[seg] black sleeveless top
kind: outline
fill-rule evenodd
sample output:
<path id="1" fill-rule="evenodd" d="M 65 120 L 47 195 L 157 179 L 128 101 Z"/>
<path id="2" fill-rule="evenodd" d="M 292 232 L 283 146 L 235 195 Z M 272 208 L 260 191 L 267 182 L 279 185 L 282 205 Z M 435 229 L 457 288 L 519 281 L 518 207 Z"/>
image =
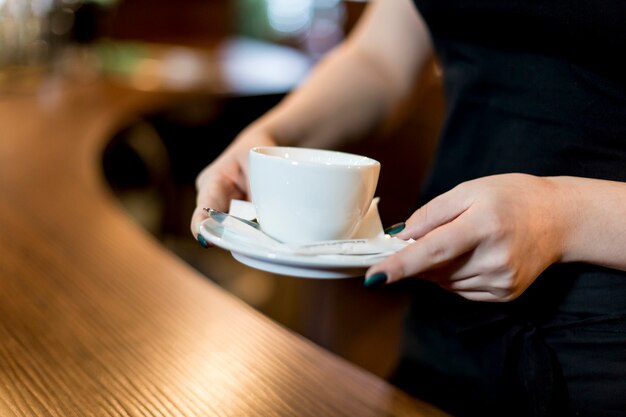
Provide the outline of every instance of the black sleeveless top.
<path id="1" fill-rule="evenodd" d="M 569 175 L 626 181 L 626 1 L 577 1 L 567 0 L 529 1 L 417 0 L 416 4 L 429 26 L 439 58 L 444 69 L 447 116 L 438 159 L 425 198 L 431 198 L 468 179 L 505 172 L 523 172 L 539 175 Z"/>
<path id="2" fill-rule="evenodd" d="M 434 165 L 422 195 L 423 203 L 464 181 L 493 174 L 519 172 L 542 176 L 564 175 L 626 181 L 626 1 L 548 0 L 544 1 L 472 0 L 415 0 L 417 6 L 428 25 L 443 69 L 447 114 Z M 417 279 L 404 284 L 412 294 L 412 306 L 407 320 L 402 355 L 394 381 L 404 389 L 458 415 L 596 415 L 626 415 L 626 311 L 626 273 L 585 264 L 552 265 L 516 302 L 500 304 L 470 302 Z"/>

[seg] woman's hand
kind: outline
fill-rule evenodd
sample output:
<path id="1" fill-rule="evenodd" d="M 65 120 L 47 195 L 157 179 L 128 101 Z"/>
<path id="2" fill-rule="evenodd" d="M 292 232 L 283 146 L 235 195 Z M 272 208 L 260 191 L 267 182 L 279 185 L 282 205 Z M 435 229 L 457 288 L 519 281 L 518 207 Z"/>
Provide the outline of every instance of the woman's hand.
<path id="1" fill-rule="evenodd" d="M 527 289 L 543 270 L 561 259 L 564 238 L 568 225 L 563 208 L 569 204 L 567 195 L 551 179 L 520 174 L 505 174 L 482 178 L 464 183 L 436 198 L 418 210 L 407 220 L 405 229 L 394 236 L 403 239 L 415 238 L 415 243 L 371 268 L 367 274 L 366 285 L 395 281 L 413 276 L 434 281 L 442 287 L 471 300 L 484 301 L 509 301 L 515 299 Z"/>
<path id="2" fill-rule="evenodd" d="M 198 176 L 196 180 L 197 197 L 195 209 L 191 221 L 191 231 L 194 237 L 198 237 L 199 224 L 208 216 L 203 208 L 211 208 L 221 211 L 228 211 L 231 199 L 248 199 L 248 186 L 247 165 L 248 153 L 251 148 L 257 146 L 274 146 L 277 142 L 262 128 L 250 128 L 241 133 L 235 141 L 212 163 L 205 168 Z"/>
<path id="3" fill-rule="evenodd" d="M 296 146 L 337 149 L 350 142 L 367 136 L 389 124 L 397 114 L 395 110 L 409 99 L 415 83 L 432 54 L 432 43 L 425 23 L 410 0 L 372 2 L 347 41 L 326 56 L 305 81 L 281 103 L 246 129 L 217 160 L 201 172 L 197 179 L 197 206 L 191 219 L 191 233 L 197 238 L 199 224 L 206 216 L 204 206 L 226 211 L 232 198 L 247 198 L 247 155 L 250 147 L 266 145 Z"/>

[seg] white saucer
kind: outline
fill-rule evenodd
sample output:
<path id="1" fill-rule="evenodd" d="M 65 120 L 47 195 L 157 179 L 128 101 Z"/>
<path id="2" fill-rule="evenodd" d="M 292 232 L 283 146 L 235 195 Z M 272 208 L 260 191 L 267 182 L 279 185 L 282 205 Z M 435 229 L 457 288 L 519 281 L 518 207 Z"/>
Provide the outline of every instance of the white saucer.
<path id="1" fill-rule="evenodd" d="M 277 274 L 303 278 L 330 279 L 336 279 L 363 276 L 367 268 L 383 260 L 389 254 L 373 255 L 347 255 L 343 254 L 323 255 L 301 255 L 277 252 L 271 249 L 252 243 L 246 243 L 229 233 L 225 233 L 223 229 L 214 227 L 214 222 L 205 221 L 200 226 L 200 234 L 209 242 L 216 246 L 229 251 L 235 259 L 244 264 L 257 269 Z M 247 202 L 236 201 L 236 204 L 231 204 L 231 214 L 250 218 L 249 212 L 251 204 Z M 375 201 L 372 206 L 373 218 L 380 223 Z M 247 209 L 247 215 L 243 215 Z"/>
<path id="2" fill-rule="evenodd" d="M 367 267 L 335 267 L 327 263 L 322 267 L 318 266 L 312 267 L 298 266 L 273 260 L 269 261 L 244 255 L 238 252 L 231 251 L 231 255 L 240 262 L 254 268 L 276 274 L 303 278 L 326 279 L 338 279 L 364 276 Z"/>
<path id="3" fill-rule="evenodd" d="M 368 267 L 384 259 L 386 255 L 321 255 L 313 256 L 279 253 L 264 247 L 245 243 L 233 237 L 227 233 L 211 228 L 211 223 L 205 222 L 200 225 L 200 233 L 207 241 L 220 248 L 230 251 L 234 258 L 246 265 L 265 271 L 279 274 L 305 278 L 334 279 L 362 276 Z"/>

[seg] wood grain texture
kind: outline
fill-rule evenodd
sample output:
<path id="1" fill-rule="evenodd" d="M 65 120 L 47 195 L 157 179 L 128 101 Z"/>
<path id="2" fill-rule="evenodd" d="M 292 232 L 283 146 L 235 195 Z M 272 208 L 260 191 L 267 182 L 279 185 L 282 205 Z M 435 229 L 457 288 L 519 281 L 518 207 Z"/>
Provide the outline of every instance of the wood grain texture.
<path id="1" fill-rule="evenodd" d="M 156 108 L 173 98 L 123 90 L 100 82 L 84 86 L 64 86 L 45 95 L 0 96 L 0 416 L 418 416 L 443 415 L 439 411 L 392 388 L 388 384 L 308 342 L 267 319 L 216 286 L 175 257 L 127 217 L 106 188 L 100 170 L 100 156 L 107 139 L 130 118 Z"/>

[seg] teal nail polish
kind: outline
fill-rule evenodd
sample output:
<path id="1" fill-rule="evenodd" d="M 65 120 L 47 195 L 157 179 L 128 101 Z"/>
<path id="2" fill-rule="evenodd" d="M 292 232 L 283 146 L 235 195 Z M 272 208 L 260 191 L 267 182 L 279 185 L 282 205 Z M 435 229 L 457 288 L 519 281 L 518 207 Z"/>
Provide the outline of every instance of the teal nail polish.
<path id="1" fill-rule="evenodd" d="M 405 222 L 401 222 L 393 225 L 385 229 L 383 233 L 391 235 L 401 232 L 406 227 L 406 223 Z"/>
<path id="2" fill-rule="evenodd" d="M 364 286 L 368 288 L 375 288 L 380 286 L 385 283 L 386 283 L 387 279 L 388 278 L 386 273 L 382 272 L 378 272 L 366 278 L 364 282 Z"/>
<path id="3" fill-rule="evenodd" d="M 208 249 L 209 245 L 204 237 L 200 234 L 197 235 L 197 240 L 202 247 L 206 249 L 207 247 Z"/>

